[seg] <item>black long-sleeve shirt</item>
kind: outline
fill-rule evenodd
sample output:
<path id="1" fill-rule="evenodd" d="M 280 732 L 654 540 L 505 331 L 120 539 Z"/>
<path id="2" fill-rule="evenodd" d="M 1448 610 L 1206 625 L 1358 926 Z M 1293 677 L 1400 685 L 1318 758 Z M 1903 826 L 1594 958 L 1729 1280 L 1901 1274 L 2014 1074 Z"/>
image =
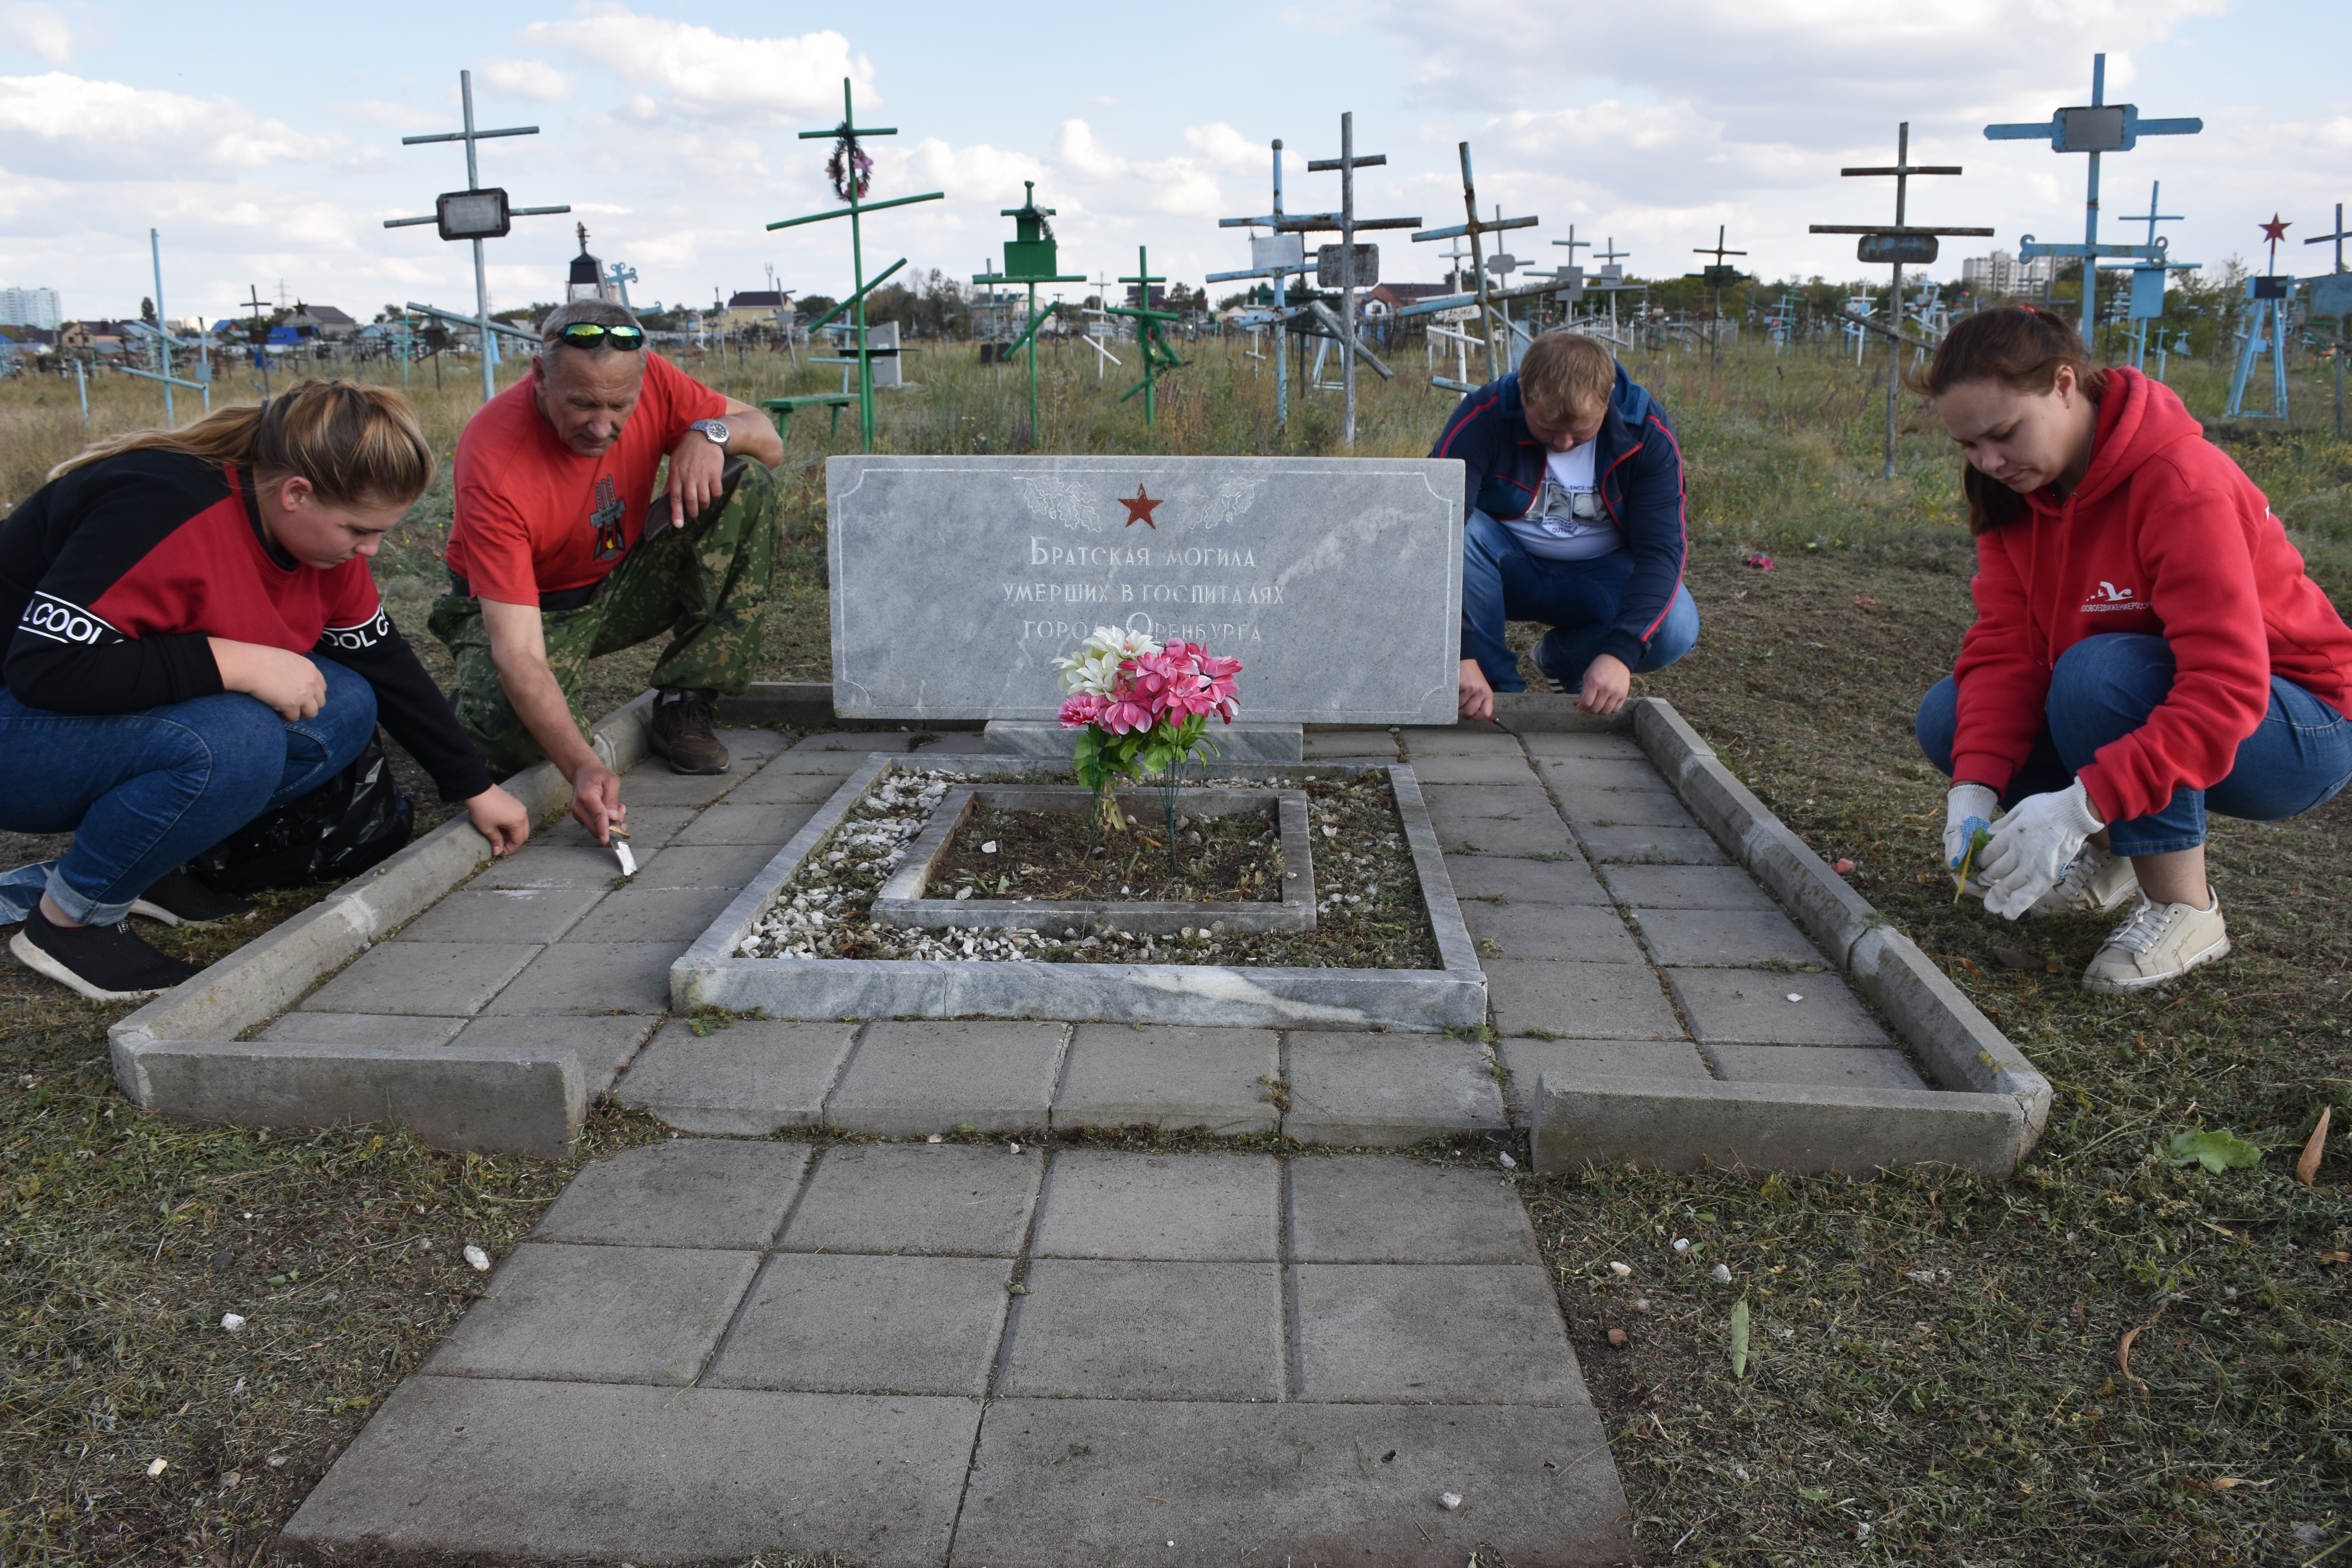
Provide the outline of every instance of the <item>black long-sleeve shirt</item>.
<path id="1" fill-rule="evenodd" d="M 190 456 L 151 451 L 128 453 L 73 470 L 42 488 L 0 521 L 0 626 L 14 626 L 0 668 L 0 682 L 26 706 L 84 714 L 129 713 L 219 693 L 225 689 L 208 639 L 215 637 L 328 658 L 363 677 L 375 691 L 381 721 L 430 774 L 446 800 L 462 800 L 490 787 L 491 777 L 446 703 L 383 608 L 364 558 L 355 557 L 325 571 L 306 566 L 278 549 L 263 529 L 249 474 Z"/>

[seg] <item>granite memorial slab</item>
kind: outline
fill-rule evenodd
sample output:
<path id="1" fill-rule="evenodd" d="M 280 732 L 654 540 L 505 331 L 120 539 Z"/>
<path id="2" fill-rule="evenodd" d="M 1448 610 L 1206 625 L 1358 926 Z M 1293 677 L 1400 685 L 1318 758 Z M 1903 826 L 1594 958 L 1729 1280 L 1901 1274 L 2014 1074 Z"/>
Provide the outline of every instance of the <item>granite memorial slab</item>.
<path id="1" fill-rule="evenodd" d="M 841 717 L 862 720 L 1052 720 L 1064 696 L 1053 659 L 1074 651 L 1097 626 L 1117 625 L 1244 660 L 1241 718 L 1255 723 L 1453 723 L 1456 708 L 1464 479 L 1458 460 L 1138 457 L 912 457 L 870 455 L 829 458 L 827 481 L 835 706 Z"/>

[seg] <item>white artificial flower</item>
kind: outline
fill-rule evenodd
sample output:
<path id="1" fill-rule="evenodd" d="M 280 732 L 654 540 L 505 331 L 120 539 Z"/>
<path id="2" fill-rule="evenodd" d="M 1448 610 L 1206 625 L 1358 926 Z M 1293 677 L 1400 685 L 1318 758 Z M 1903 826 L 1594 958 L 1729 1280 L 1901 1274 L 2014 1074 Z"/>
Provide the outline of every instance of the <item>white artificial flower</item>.
<path id="1" fill-rule="evenodd" d="M 1120 664 L 1127 659 L 1160 653 L 1162 646 L 1144 633 L 1109 626 L 1097 626 L 1076 656 L 1055 658 L 1054 667 L 1063 671 L 1065 691 L 1081 691 L 1108 696 L 1114 692 Z"/>

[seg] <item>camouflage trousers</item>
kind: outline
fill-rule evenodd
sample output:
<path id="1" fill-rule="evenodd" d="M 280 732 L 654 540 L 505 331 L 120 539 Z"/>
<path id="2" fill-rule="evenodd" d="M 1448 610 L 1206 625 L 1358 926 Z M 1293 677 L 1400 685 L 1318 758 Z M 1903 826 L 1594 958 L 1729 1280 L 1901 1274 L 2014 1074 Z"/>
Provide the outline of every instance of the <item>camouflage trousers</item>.
<path id="1" fill-rule="evenodd" d="M 760 648 L 762 616 L 772 591 L 780 525 L 777 486 L 766 468 L 749 461 L 731 464 L 720 498 L 684 523 L 640 541 L 584 605 L 541 614 L 548 661 L 584 738 L 591 723 L 580 710 L 578 694 L 588 661 L 669 633 L 670 640 L 650 679 L 660 689 L 740 694 L 751 679 Z M 448 648 L 457 667 L 452 709 L 494 774 L 501 776 L 544 760 L 544 752 L 512 710 L 498 673 L 478 599 L 449 594 L 434 602 L 427 627 Z M 666 496 L 656 497 L 648 516 L 661 517 L 668 503 Z"/>

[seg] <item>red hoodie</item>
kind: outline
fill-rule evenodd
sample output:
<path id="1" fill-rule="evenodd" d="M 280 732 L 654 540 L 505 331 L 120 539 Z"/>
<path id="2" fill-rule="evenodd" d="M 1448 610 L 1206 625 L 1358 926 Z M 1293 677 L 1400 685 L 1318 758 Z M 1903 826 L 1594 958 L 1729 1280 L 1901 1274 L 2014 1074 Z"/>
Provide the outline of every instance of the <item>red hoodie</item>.
<path id="1" fill-rule="evenodd" d="M 2107 633 L 2161 635 L 2170 643 L 2177 671 L 2169 694 L 2137 730 L 2100 749 L 2079 775 L 2095 808 L 2111 823 L 2158 811 L 2179 787 L 2205 789 L 2221 781 L 2267 710 L 2273 674 L 2295 683 L 2342 712 L 2352 712 L 2352 630 L 2313 581 L 2261 492 L 2229 457 L 2210 443 L 2174 392 L 2128 368 L 2107 371 L 2091 466 L 2083 482 L 2063 504 L 2041 491 L 2028 497 L 2030 514 L 1978 538 L 1979 570 L 1971 587 L 1979 616 L 1963 640 L 1953 777 L 2005 788 L 2046 726 L 2045 703 L 2056 659 L 2079 640 Z"/>

